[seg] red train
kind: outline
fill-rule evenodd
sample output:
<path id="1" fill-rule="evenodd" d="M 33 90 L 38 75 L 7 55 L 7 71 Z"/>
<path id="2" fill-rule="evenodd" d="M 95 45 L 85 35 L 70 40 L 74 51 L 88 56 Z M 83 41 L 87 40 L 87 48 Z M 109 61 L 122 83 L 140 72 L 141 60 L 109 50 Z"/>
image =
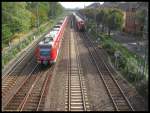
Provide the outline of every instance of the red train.
<path id="1" fill-rule="evenodd" d="M 35 56 L 37 60 L 38 63 L 43 64 L 51 64 L 56 62 L 60 47 L 62 38 L 63 36 L 65 27 L 67 23 L 67 17 L 64 18 L 66 19 L 59 21 L 61 22 L 56 23 L 58 24 L 54 26 L 50 32 L 46 35 L 42 41 L 40 41 L 36 49 L 35 50 Z"/>
<path id="2" fill-rule="evenodd" d="M 85 21 L 81 18 L 75 13 L 73 13 L 74 17 L 75 17 L 75 21 L 78 31 L 85 31 Z"/>

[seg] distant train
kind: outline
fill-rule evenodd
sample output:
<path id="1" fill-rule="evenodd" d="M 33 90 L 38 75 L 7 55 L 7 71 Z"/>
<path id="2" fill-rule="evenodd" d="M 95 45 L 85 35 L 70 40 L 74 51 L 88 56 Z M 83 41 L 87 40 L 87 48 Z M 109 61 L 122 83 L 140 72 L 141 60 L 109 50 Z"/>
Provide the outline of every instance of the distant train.
<path id="1" fill-rule="evenodd" d="M 75 13 L 73 13 L 73 15 L 75 19 L 75 23 L 78 31 L 85 31 L 85 21 L 81 18 Z"/>
<path id="2" fill-rule="evenodd" d="M 60 47 L 62 38 L 63 36 L 65 27 L 67 23 L 67 19 L 68 20 L 66 16 L 65 19 L 60 21 L 52 28 L 50 32 L 46 35 L 45 36 L 43 40 L 39 42 L 37 48 L 35 50 L 35 56 L 38 63 L 43 64 L 51 64 L 56 62 Z"/>

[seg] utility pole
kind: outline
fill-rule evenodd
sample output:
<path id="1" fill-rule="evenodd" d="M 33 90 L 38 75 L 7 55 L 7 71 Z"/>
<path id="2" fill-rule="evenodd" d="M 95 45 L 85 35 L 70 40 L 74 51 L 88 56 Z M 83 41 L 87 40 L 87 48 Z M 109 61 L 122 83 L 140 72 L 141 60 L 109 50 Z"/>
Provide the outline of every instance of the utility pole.
<path id="1" fill-rule="evenodd" d="M 51 10 L 51 15 L 53 19 L 55 15 L 55 4 L 57 3 L 53 2 L 51 4 L 52 9 Z"/>
<path id="2" fill-rule="evenodd" d="M 147 55 L 148 51 L 147 47 L 148 43 L 147 45 L 148 35 L 147 37 L 148 29 L 148 12 L 146 8 L 145 13 L 146 11 L 146 16 L 144 24 L 143 37 L 143 39 L 146 39 L 145 45 L 144 50 L 145 48 L 144 57 L 144 61 L 143 68 L 142 72 L 143 70 L 142 74 L 145 75 L 146 75 L 147 68 L 146 70 L 147 66 L 146 67 L 147 63 L 147 59 L 148 53 Z M 145 73 L 144 74 L 144 72 L 145 72 Z"/>
<path id="3" fill-rule="evenodd" d="M 96 21 L 96 16 L 97 16 L 96 11 L 95 11 L 95 22 L 96 22 L 96 38 L 97 38 L 97 21 Z M 96 9 L 95 9 L 96 10 Z"/>
<path id="4" fill-rule="evenodd" d="M 37 24 L 38 34 L 40 32 L 39 29 L 39 2 L 37 2 Z"/>

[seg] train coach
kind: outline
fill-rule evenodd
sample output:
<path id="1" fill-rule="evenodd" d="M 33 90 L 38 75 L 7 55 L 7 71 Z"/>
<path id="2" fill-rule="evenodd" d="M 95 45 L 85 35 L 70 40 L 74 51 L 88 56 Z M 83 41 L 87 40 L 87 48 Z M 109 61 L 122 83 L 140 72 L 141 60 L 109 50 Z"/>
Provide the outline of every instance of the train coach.
<path id="1" fill-rule="evenodd" d="M 85 31 L 85 21 L 81 18 L 75 13 L 73 13 L 74 17 L 75 17 L 75 21 L 76 25 L 78 31 Z"/>
<path id="2" fill-rule="evenodd" d="M 35 55 L 36 59 L 39 64 L 52 64 L 56 62 L 60 47 L 62 38 L 63 36 L 65 27 L 67 23 L 67 18 L 66 16 L 64 20 L 62 20 L 55 25 L 47 35 L 45 35 L 43 40 L 39 42 L 37 48 L 35 50 Z"/>

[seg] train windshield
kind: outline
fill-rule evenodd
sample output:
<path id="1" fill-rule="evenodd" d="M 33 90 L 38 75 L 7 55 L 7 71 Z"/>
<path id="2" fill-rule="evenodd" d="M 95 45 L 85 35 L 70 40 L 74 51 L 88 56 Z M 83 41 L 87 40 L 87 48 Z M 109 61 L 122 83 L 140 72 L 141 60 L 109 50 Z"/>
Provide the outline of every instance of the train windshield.
<path id="1" fill-rule="evenodd" d="M 60 25 L 56 25 L 52 28 L 60 28 Z"/>
<path id="2" fill-rule="evenodd" d="M 84 22 L 82 21 L 79 23 L 84 24 Z"/>
<path id="3" fill-rule="evenodd" d="M 45 56 L 49 57 L 50 55 L 51 46 L 49 45 L 45 46 L 40 46 L 40 54 L 41 56 Z"/>

